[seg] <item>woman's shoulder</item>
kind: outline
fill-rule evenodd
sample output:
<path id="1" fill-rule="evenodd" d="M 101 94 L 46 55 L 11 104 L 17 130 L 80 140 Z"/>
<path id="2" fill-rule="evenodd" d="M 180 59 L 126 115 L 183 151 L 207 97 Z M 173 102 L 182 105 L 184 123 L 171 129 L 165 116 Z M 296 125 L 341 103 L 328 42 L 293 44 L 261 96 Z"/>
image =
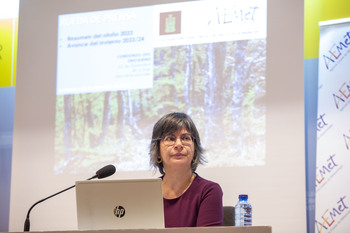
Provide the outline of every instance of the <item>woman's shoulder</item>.
<path id="1" fill-rule="evenodd" d="M 213 189 L 220 190 L 221 192 L 221 188 L 219 184 L 213 181 L 206 179 L 202 177 L 197 174 L 193 182 L 197 188 L 206 189 Z"/>

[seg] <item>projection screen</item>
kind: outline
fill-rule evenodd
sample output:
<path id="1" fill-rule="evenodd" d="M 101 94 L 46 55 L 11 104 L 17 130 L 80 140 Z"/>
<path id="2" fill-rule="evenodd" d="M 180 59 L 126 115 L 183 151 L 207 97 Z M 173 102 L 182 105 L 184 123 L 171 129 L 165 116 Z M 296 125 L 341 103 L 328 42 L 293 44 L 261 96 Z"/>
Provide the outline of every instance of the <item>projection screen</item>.
<path id="1" fill-rule="evenodd" d="M 175 111 L 185 112 L 191 115 L 198 126 L 202 139 L 206 146 L 207 167 L 238 166 L 257 166 L 265 164 L 265 132 L 266 54 L 266 1 L 208 1 L 201 1 L 177 3 L 60 15 L 58 16 L 57 61 L 55 156 L 55 173 L 78 172 L 85 171 L 95 164 L 115 163 L 119 171 L 149 170 L 148 155 L 149 139 L 153 124 L 164 114 Z"/>

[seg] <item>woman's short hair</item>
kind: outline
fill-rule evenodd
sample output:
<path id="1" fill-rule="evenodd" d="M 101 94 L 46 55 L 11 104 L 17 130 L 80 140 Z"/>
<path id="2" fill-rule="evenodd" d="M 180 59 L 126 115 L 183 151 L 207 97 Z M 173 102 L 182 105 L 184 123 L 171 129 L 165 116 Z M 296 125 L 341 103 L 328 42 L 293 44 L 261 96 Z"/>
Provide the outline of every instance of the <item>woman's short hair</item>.
<path id="1" fill-rule="evenodd" d="M 150 146 L 150 161 L 151 165 L 158 169 L 161 174 L 165 175 L 163 164 L 162 162 L 158 162 L 160 154 L 160 143 L 162 139 L 166 136 L 174 133 L 180 129 L 185 128 L 193 137 L 195 151 L 194 149 L 194 155 L 193 160 L 191 164 L 191 168 L 194 173 L 198 165 L 205 163 L 204 154 L 203 156 L 204 151 L 201 145 L 199 134 L 195 125 L 191 118 L 187 114 L 179 112 L 174 112 L 166 115 L 159 119 L 157 123 L 154 125 L 153 129 L 152 138 Z"/>

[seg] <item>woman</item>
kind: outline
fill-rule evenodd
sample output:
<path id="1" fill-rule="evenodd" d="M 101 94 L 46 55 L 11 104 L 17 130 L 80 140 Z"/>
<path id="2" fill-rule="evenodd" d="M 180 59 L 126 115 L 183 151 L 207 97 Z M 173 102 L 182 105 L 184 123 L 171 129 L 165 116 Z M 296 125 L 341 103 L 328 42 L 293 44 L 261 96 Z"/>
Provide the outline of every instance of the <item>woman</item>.
<path id="1" fill-rule="evenodd" d="M 221 188 L 217 183 L 204 179 L 195 173 L 197 166 L 204 162 L 203 153 L 198 132 L 195 125 L 189 116 L 183 113 L 175 113 L 166 114 L 154 125 L 150 150 L 150 156 L 151 164 L 160 170 L 161 175 L 162 173 L 165 222 L 165 227 L 184 227 L 207 226 L 221 226 L 223 221 L 222 192 Z"/>

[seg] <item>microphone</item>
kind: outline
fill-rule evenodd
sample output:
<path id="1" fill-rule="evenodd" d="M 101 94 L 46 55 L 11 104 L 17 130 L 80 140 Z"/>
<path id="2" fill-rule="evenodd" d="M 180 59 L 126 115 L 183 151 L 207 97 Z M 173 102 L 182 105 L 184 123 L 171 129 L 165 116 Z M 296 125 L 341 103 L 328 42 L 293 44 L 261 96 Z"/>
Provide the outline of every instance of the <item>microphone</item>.
<path id="1" fill-rule="evenodd" d="M 115 166 L 111 165 L 106 165 L 97 171 L 95 175 L 88 179 L 87 180 L 95 179 L 96 178 L 101 179 L 105 178 L 114 174 L 116 170 Z M 32 205 L 28 211 L 25 222 L 24 226 L 24 230 L 25 232 L 30 230 L 30 218 L 29 220 L 30 213 L 33 208 L 33 207 L 42 202 L 57 195 L 75 187 L 75 185 L 72 186 L 67 188 L 52 195 L 40 200 Z"/>
<path id="2" fill-rule="evenodd" d="M 88 179 L 88 180 L 96 178 L 100 179 L 110 176 L 114 174 L 116 170 L 115 166 L 111 165 L 108 165 L 98 170 L 94 176 Z"/>

